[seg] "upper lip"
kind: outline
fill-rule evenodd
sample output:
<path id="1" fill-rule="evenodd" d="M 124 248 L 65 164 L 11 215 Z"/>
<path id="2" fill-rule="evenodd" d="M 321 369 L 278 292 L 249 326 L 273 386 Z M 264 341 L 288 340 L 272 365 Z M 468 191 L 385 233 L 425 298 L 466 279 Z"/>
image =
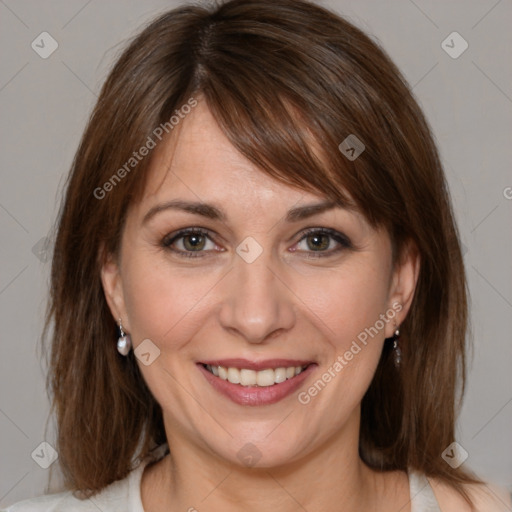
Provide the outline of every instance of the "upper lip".
<path id="1" fill-rule="evenodd" d="M 221 359 L 200 361 L 200 364 L 203 364 L 213 366 L 221 366 L 227 368 L 249 369 L 257 371 L 268 369 L 274 369 L 284 367 L 300 366 L 302 367 L 314 363 L 313 361 L 309 360 L 283 359 L 271 359 L 259 361 L 253 361 L 241 358 L 231 358 L 229 359 Z"/>

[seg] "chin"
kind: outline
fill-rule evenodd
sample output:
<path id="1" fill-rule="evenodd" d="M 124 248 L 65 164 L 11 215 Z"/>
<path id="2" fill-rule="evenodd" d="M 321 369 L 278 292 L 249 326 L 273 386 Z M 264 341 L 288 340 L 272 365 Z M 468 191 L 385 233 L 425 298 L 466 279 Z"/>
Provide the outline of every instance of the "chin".
<path id="1" fill-rule="evenodd" d="M 304 448 L 299 446 L 300 443 L 294 441 L 287 432 L 283 432 L 282 436 L 276 436 L 271 440 L 272 434 L 268 437 L 268 432 L 273 431 L 270 429 L 260 436 L 252 435 L 236 436 L 235 434 L 226 445 L 220 446 L 216 443 L 209 444 L 209 448 L 220 458 L 230 464 L 240 467 L 268 469 L 287 465 L 299 458 L 301 454 L 304 454 Z"/>

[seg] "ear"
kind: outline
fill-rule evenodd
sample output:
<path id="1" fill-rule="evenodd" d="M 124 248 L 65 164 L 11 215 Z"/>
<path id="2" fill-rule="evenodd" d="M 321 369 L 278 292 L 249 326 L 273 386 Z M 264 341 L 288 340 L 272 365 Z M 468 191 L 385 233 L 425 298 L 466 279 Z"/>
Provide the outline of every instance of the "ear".
<path id="1" fill-rule="evenodd" d="M 419 274 L 421 260 L 419 252 L 415 243 L 411 239 L 403 249 L 402 256 L 397 262 L 393 271 L 389 296 L 389 307 L 393 309 L 397 312 L 395 317 L 397 326 L 405 320 L 411 305 L 414 295 Z M 386 326 L 386 337 L 391 337 L 395 331 L 394 323 L 389 322 Z M 401 308 L 397 305 L 400 304 Z"/>
<path id="2" fill-rule="evenodd" d="M 107 303 L 116 323 L 121 319 L 124 331 L 129 333 L 131 329 L 125 305 L 122 279 L 119 262 L 110 254 L 104 257 L 101 267 L 101 279 L 104 292 Z"/>

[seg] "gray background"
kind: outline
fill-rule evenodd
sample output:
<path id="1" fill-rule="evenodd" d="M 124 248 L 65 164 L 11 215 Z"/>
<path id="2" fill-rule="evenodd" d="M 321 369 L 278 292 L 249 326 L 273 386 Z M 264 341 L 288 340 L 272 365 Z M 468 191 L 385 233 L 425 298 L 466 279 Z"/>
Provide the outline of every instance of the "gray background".
<path id="1" fill-rule="evenodd" d="M 49 406 L 44 387 L 44 369 L 37 349 L 42 323 L 50 264 L 41 249 L 54 219 L 65 178 L 87 118 L 111 64 L 127 38 L 154 15 L 183 2 L 156 0 L 63 1 L 0 0 L 0 113 L 1 139 L 0 236 L 0 333 L 1 337 L 0 376 L 0 507 L 44 492 L 49 470 L 40 468 L 30 455 L 45 440 L 52 444 L 54 430 L 44 439 L 44 428 Z M 511 137 L 512 109 L 512 68 L 510 59 L 512 6 L 510 0 L 450 1 L 393 0 L 389 2 L 333 0 L 325 2 L 378 39 L 407 77 L 433 128 L 443 159 L 464 247 L 464 255 L 472 300 L 471 310 L 475 347 L 466 397 L 457 430 L 457 440 L 470 455 L 466 463 L 482 477 L 512 488 L 512 363 L 511 336 L 512 320 L 511 223 L 512 212 Z M 57 51 L 44 60 L 30 47 L 33 40 L 45 30 L 59 43 Z M 469 43 L 469 48 L 455 60 L 444 51 L 440 43 L 455 30 Z"/>

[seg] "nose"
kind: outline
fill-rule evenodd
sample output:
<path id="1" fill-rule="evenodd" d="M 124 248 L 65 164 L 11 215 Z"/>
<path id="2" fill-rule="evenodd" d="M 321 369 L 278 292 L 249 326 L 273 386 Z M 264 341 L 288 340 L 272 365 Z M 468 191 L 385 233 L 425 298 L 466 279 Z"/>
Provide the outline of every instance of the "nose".
<path id="1" fill-rule="evenodd" d="M 219 314 L 219 319 L 223 328 L 251 343 L 261 343 L 275 336 L 280 331 L 285 332 L 291 329 L 295 322 L 295 311 L 293 297 L 293 293 L 287 285 L 285 277 L 279 270 L 279 265 L 272 262 L 270 251 L 264 250 L 258 258 L 250 264 L 242 258 L 235 254 L 234 267 L 226 277 L 224 284 L 225 288 L 222 303 Z"/>

